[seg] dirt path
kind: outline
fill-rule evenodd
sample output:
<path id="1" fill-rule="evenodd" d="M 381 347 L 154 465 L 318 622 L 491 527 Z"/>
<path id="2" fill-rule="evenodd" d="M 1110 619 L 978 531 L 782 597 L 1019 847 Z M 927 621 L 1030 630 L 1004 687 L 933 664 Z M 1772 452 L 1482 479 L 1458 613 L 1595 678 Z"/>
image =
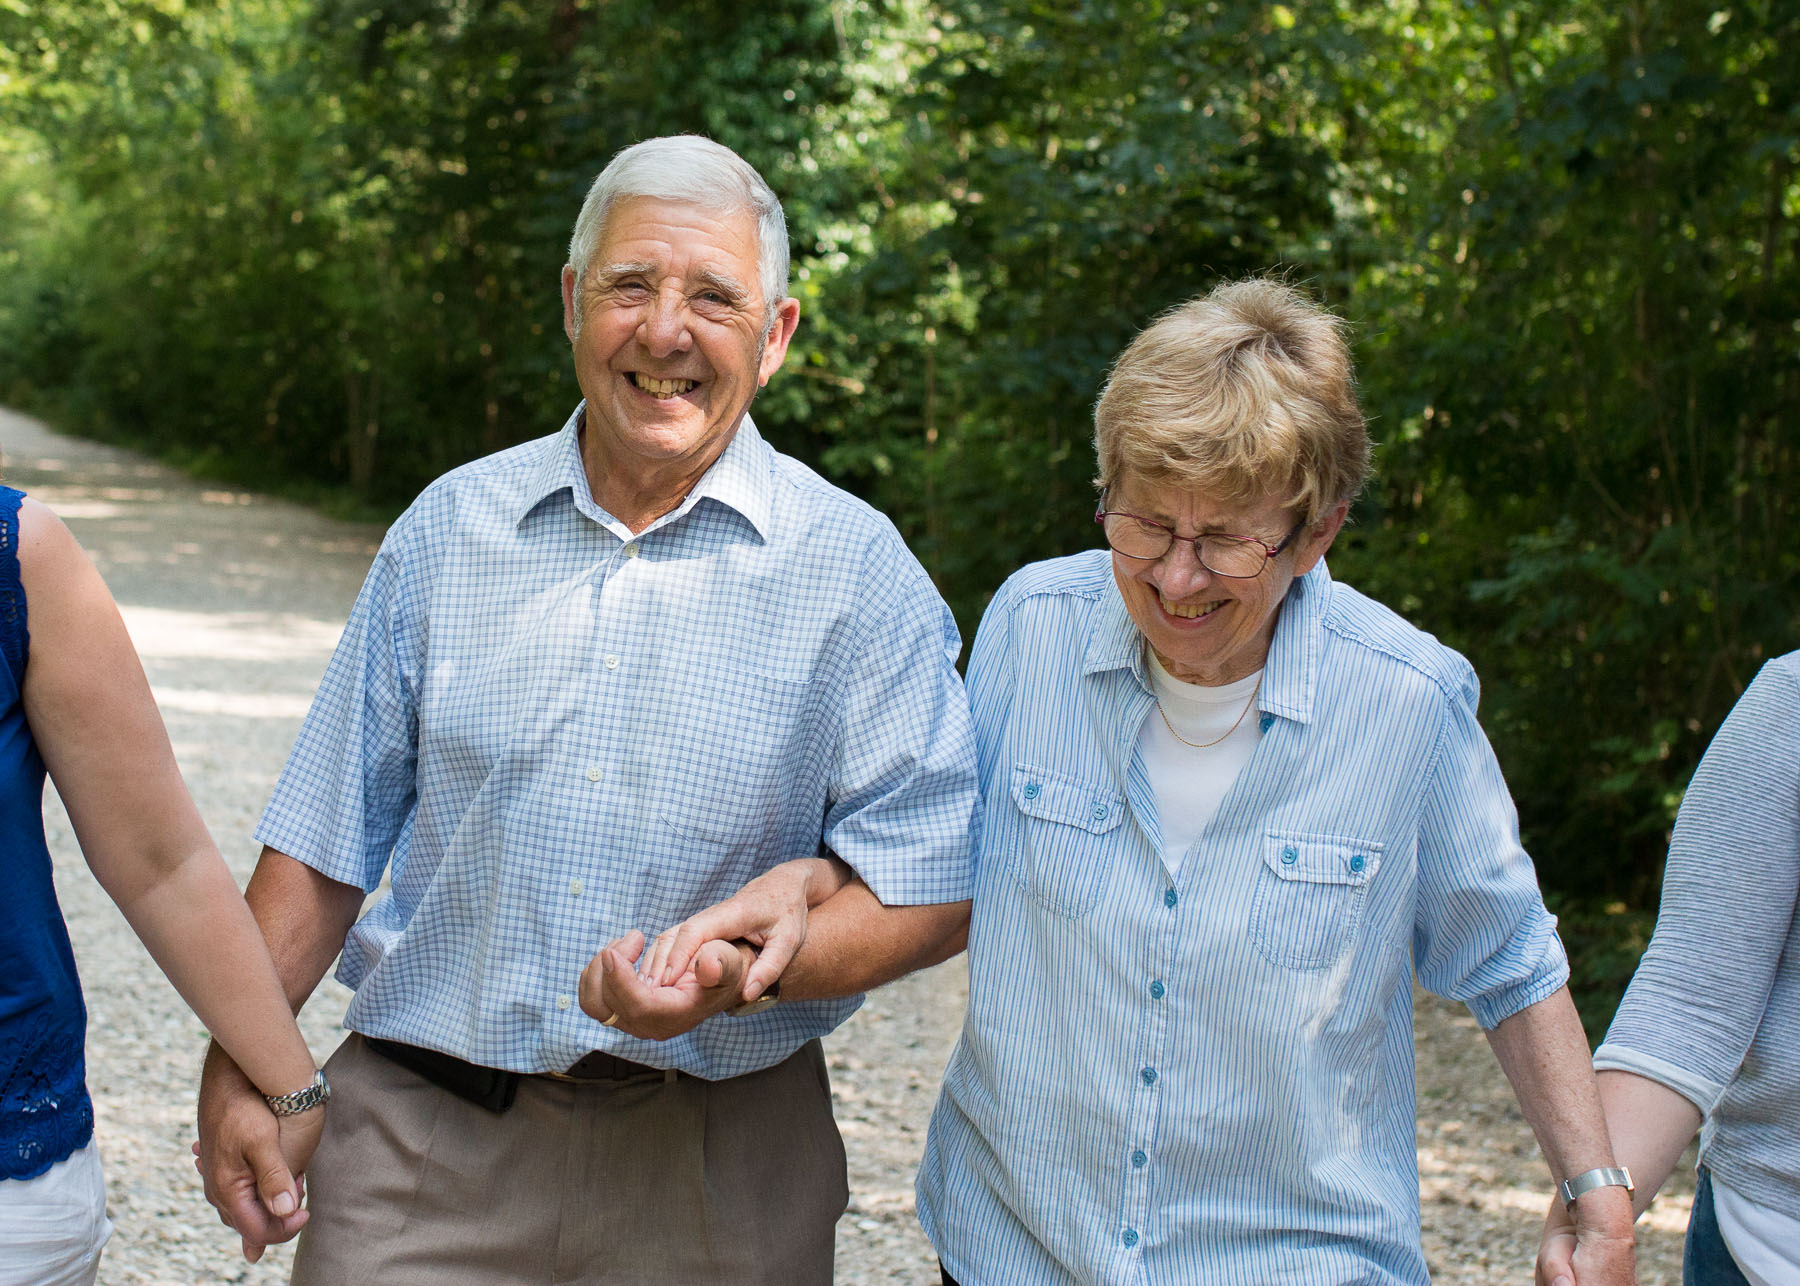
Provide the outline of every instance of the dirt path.
<path id="1" fill-rule="evenodd" d="M 330 521 L 292 505 L 191 480 L 127 453 L 53 434 L 41 425 L 0 410 L 5 479 L 56 508 L 96 560 L 125 612 L 193 794 L 242 882 L 254 861 L 252 832 L 379 540 L 379 529 Z M 61 891 L 90 1005 L 89 1067 L 116 1231 L 100 1277 L 109 1286 L 284 1282 L 290 1258 L 284 1247 L 249 1267 L 205 1205 L 187 1152 L 202 1032 L 85 871 L 53 793 L 46 810 Z M 845 1283 L 936 1282 L 935 1262 L 912 1217 L 912 1178 L 938 1079 L 961 1020 L 967 978 L 958 960 L 881 991 L 828 1044 L 839 1116 L 850 1157 L 852 1204 L 839 1229 L 838 1280 Z M 1548 1181 L 1534 1145 L 1472 1021 L 1460 1009 L 1422 1001 L 1416 1035 L 1421 1113 L 1419 1148 L 1426 1244 L 1436 1281 L 1474 1286 L 1528 1281 Z M 1691 1186 L 1685 1177 L 1640 1226 L 1641 1282 L 1675 1284 Z M 309 1039 L 321 1060 L 336 1045 L 347 992 L 329 981 L 301 1015 Z"/>

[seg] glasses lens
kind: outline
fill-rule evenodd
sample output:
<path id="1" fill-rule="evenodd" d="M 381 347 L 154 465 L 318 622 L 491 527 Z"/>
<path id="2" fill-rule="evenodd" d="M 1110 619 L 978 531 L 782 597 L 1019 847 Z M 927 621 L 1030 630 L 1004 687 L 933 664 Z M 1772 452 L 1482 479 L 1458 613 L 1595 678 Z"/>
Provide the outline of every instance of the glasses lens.
<path id="1" fill-rule="evenodd" d="M 1258 542 L 1224 535 L 1211 535 L 1202 540 L 1200 550 L 1202 562 L 1210 570 L 1219 575 L 1234 578 L 1249 578 L 1259 575 L 1267 560 L 1265 547 Z"/>
<path id="2" fill-rule="evenodd" d="M 1130 557 L 1149 559 L 1159 558 L 1169 547 L 1172 534 L 1168 529 L 1130 515 L 1109 513 L 1105 516 L 1104 531 L 1109 545 L 1120 553 Z"/>

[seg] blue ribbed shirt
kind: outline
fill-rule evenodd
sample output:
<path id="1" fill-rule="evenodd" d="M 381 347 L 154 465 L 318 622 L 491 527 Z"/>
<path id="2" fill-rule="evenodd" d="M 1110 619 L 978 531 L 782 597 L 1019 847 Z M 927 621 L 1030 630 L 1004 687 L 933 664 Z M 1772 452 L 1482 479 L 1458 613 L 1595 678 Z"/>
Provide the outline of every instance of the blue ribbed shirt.
<path id="1" fill-rule="evenodd" d="M 1706 1116 L 1700 1158 L 1735 1195 L 1800 1220 L 1800 651 L 1767 662 L 1728 715 L 1695 772 L 1674 827 L 1654 934 L 1594 1062 L 1597 1069 L 1631 1071 L 1664 1084 L 1692 1100 Z"/>
<path id="2" fill-rule="evenodd" d="M 1317 568 L 1293 585 L 1281 608 L 1259 696 L 1259 744 L 1174 877 L 1163 862 L 1153 791 L 1136 746 L 1154 706 L 1141 640 L 1118 595 L 1106 550 L 1029 566 L 1005 584 L 981 623 L 969 672 L 984 801 L 969 952 L 970 1008 L 933 1118 L 917 1187 L 921 1221 L 950 1272 L 965 1282 L 1346 1284 L 1428 1282 L 1420 1238 L 1411 1000 L 1413 973 L 1432 991 L 1465 1002 L 1485 1028 L 1552 994 L 1566 981 L 1566 959 L 1517 836 L 1516 813 L 1476 714 L 1477 680 L 1463 658 Z"/>
<path id="3" fill-rule="evenodd" d="M 5 910 L 0 919 L 0 1180 L 36 1178 L 91 1141 L 94 1121 L 91 1101 L 85 1085 L 85 1009 L 71 945 L 56 893 L 41 815 L 46 769 L 25 713 L 23 691 L 29 652 L 28 610 L 18 555 L 20 491 L 0 485 L 0 888 L 4 888 Z"/>
<path id="4" fill-rule="evenodd" d="M 336 975 L 355 992 L 345 1024 L 362 1033 L 442 1050 L 476 1063 L 528 1073 L 562 1069 L 594 1048 L 713 1079 L 767 1067 L 845 1020 L 859 999 L 788 1003 L 743 1019 L 719 1017 L 670 1042 L 645 1042 L 597 1024 L 575 1004 L 579 974 L 600 947 L 634 927 L 650 935 L 733 892 L 772 864 L 828 849 L 848 862 L 885 904 L 943 903 L 969 897 L 975 761 L 953 620 L 927 576 L 885 518 L 766 444 L 749 420 L 680 506 L 636 535 L 594 504 L 580 458 L 580 407 L 560 432 L 459 468 L 430 486 L 387 534 L 258 831 L 258 839 L 345 883 L 373 890 L 387 871 L 391 888 L 351 929 Z"/>

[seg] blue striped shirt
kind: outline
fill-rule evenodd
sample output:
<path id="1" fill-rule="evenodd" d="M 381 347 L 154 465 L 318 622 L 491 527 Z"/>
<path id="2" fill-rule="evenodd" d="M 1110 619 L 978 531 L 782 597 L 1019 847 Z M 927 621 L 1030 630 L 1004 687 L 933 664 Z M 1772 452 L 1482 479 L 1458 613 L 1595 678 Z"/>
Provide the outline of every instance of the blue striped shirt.
<path id="1" fill-rule="evenodd" d="M 636 535 L 594 504 L 580 457 L 578 408 L 560 433 L 469 464 L 434 482 L 388 532 L 259 829 L 258 839 L 339 881 L 372 891 L 387 870 L 391 888 L 350 931 L 337 976 L 355 991 L 345 1024 L 365 1034 L 431 1047 L 483 1065 L 528 1072 L 563 1069 L 594 1048 L 713 1079 L 766 1067 L 845 1020 L 860 998 L 788 1003 L 744 1019 L 714 1018 L 676 1040 L 649 1043 L 598 1025 L 575 1004 L 579 973 L 601 946 L 634 927 L 649 935 L 730 894 L 773 863 L 829 849 L 850 864 L 885 904 L 943 903 L 969 897 L 975 762 L 953 620 L 926 575 L 885 518 L 766 445 L 749 420 L 681 505 Z"/>
<path id="2" fill-rule="evenodd" d="M 1555 992 L 1567 977 L 1566 959 L 1517 836 L 1516 813 L 1476 715 L 1477 681 L 1463 658 L 1328 575 L 1322 563 L 1292 587 L 1281 609 L 1258 700 L 1260 741 L 1210 823 L 1171 877 L 1137 735 L 1154 708 L 1140 638 L 1118 595 L 1106 550 L 1026 567 L 996 596 L 979 630 L 969 673 L 985 811 L 978 847 L 967 1019 L 933 1118 L 917 1189 L 922 1223 L 950 1272 L 966 1282 L 1425 1284 L 1416 1164 L 1411 995 L 1413 970 L 1430 990 L 1467 1003 L 1486 1028 Z"/>

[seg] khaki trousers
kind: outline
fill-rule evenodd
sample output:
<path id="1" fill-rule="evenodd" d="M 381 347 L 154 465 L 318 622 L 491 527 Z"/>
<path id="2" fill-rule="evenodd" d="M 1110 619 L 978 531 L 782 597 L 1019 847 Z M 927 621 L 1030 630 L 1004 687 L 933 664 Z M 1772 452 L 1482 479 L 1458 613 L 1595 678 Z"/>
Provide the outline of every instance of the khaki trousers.
<path id="1" fill-rule="evenodd" d="M 326 1064 L 333 1091 L 322 1141 L 307 1172 L 310 1220 L 301 1236 L 290 1286 L 630 1286 L 738 1283 L 790 1286 L 831 1283 L 836 1221 L 847 1205 L 846 1155 L 832 1114 L 825 1060 L 816 1040 L 771 1069 L 714 1083 L 684 1076 L 573 1084 L 537 1078 L 522 1080 L 514 1106 L 502 1116 L 468 1103 L 368 1049 L 353 1033 Z"/>

